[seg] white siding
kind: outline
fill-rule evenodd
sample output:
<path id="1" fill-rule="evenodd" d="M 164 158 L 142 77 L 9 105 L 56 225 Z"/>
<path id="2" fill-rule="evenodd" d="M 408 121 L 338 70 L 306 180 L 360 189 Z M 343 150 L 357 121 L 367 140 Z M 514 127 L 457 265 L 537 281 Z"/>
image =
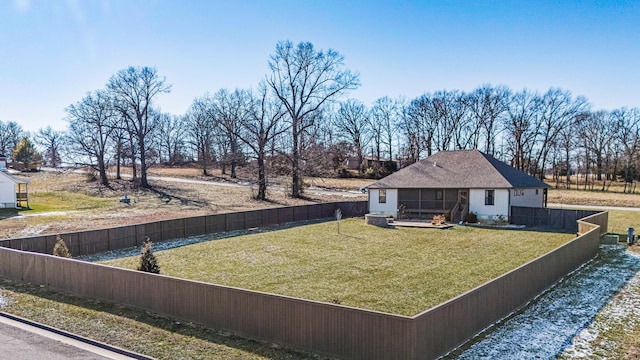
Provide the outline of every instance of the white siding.
<path id="1" fill-rule="evenodd" d="M 525 189 L 511 189 L 511 206 L 534 207 L 544 207 L 544 189 L 540 188 L 538 189 L 527 188 Z M 521 195 L 515 195 L 517 194 L 523 194 Z"/>
<path id="2" fill-rule="evenodd" d="M 509 189 L 488 189 L 490 190 L 494 190 L 494 205 L 485 205 L 485 189 L 470 189 L 469 199 L 470 207 L 470 211 L 476 214 L 480 222 L 487 222 L 491 223 L 493 222 L 508 221 L 509 215 Z"/>
<path id="3" fill-rule="evenodd" d="M 397 217 L 398 193 L 398 189 L 386 189 L 386 203 L 379 203 L 379 189 L 369 189 L 369 213 L 382 214 L 389 216 Z"/>
<path id="4" fill-rule="evenodd" d="M 0 175 L 0 208 L 4 208 L 8 207 L 11 208 L 15 208 L 16 202 L 16 184 L 12 180 L 5 176 Z"/>

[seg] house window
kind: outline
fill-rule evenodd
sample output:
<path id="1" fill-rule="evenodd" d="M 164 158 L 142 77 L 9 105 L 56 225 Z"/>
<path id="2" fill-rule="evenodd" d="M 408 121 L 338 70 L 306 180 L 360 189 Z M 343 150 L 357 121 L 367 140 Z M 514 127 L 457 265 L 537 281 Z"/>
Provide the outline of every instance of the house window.
<path id="1" fill-rule="evenodd" d="M 516 196 L 524 196 L 524 189 L 514 189 L 513 191 L 513 195 Z"/>
<path id="2" fill-rule="evenodd" d="M 538 190 L 537 188 L 535 192 L 536 194 L 537 196 L 538 194 Z"/>
<path id="3" fill-rule="evenodd" d="M 494 205 L 494 199 L 495 193 L 494 195 L 494 190 L 485 190 L 485 205 Z"/>
<path id="4" fill-rule="evenodd" d="M 436 193 L 436 200 L 442 200 L 443 198 L 443 191 L 441 190 L 437 190 Z"/>
<path id="5" fill-rule="evenodd" d="M 379 203 L 381 204 L 386 203 L 386 189 L 380 189 L 379 192 Z"/>

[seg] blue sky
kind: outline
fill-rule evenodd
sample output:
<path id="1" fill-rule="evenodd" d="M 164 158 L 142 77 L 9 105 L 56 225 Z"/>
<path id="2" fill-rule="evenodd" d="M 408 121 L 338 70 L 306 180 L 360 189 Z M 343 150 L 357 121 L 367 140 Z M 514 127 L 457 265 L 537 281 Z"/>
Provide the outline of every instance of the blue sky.
<path id="1" fill-rule="evenodd" d="M 515 90 L 526 88 L 543 92 L 552 87 L 559 87 L 587 97 L 596 110 L 640 106 L 640 1 L 454 1 L 358 1 L 354 0 L 280 1 L 81 0 L 0 0 L 0 120 L 17 122 L 31 132 L 48 125 L 65 130 L 64 108 L 80 100 L 87 91 L 103 88 L 110 76 L 128 66 L 155 66 L 173 87 L 172 92 L 157 99 L 164 112 L 184 114 L 194 97 L 223 88 L 253 88 L 268 72 L 267 61 L 279 40 L 310 41 L 319 49 L 333 48 L 345 56 L 346 67 L 360 73 L 362 86 L 348 95 L 368 104 L 383 96 L 415 98 L 423 93 L 445 89 L 470 91 L 483 84 L 506 85 Z"/>

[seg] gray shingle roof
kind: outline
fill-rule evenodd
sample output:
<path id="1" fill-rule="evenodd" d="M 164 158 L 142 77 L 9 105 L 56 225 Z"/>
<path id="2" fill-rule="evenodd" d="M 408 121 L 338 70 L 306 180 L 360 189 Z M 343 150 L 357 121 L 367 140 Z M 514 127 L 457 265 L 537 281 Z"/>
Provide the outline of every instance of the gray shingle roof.
<path id="1" fill-rule="evenodd" d="M 370 185 L 369 188 L 544 188 L 548 187 L 545 183 L 491 156 L 476 150 L 460 150 L 456 151 L 442 151 L 396 172 Z"/>

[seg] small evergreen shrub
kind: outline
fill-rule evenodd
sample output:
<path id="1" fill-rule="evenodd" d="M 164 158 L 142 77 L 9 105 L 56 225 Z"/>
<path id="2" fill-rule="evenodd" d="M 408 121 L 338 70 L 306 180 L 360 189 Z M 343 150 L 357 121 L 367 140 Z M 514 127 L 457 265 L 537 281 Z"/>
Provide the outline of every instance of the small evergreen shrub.
<path id="1" fill-rule="evenodd" d="M 468 223 L 477 223 L 478 219 L 476 214 L 472 212 L 469 212 L 465 217 L 464 221 Z"/>
<path id="2" fill-rule="evenodd" d="M 147 272 L 159 274 L 160 272 L 160 268 L 158 264 L 157 259 L 152 251 L 152 242 L 147 237 L 141 253 L 139 266 L 137 270 Z"/>
<path id="3" fill-rule="evenodd" d="M 58 235 L 56 238 L 56 242 L 53 249 L 53 255 L 56 256 L 62 257 L 71 258 L 71 254 L 64 240 Z"/>

